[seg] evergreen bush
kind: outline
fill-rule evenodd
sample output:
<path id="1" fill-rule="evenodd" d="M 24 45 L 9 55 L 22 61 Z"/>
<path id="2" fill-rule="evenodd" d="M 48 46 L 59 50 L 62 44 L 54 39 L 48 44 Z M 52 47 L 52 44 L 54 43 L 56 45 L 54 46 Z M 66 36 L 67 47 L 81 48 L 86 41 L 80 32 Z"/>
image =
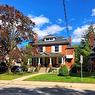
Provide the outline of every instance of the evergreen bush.
<path id="1" fill-rule="evenodd" d="M 68 76 L 69 75 L 69 71 L 67 66 L 65 65 L 61 67 L 60 68 L 58 74 L 60 76 Z"/>
<path id="2" fill-rule="evenodd" d="M 74 64 L 74 66 L 72 67 L 70 71 L 70 75 L 72 75 L 80 73 L 80 64 L 76 64 L 78 63 Z"/>

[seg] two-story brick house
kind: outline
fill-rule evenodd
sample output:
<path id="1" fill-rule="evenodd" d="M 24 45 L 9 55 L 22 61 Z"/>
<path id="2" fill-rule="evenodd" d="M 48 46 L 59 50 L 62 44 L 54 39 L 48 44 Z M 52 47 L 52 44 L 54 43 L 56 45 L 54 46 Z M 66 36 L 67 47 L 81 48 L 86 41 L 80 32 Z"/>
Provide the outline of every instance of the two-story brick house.
<path id="1" fill-rule="evenodd" d="M 48 35 L 46 36 L 41 40 L 37 43 L 33 44 L 33 46 L 37 46 L 38 48 L 38 54 L 34 55 L 32 58 L 32 64 L 33 66 L 37 65 L 35 66 L 39 65 L 47 67 L 50 65 L 52 65 L 54 67 L 59 67 L 62 63 L 63 65 L 66 64 L 70 69 L 74 63 L 74 48 L 73 48 L 70 46 L 71 42 L 71 40 L 70 39 L 66 39 L 62 37 L 59 37 L 51 35 Z"/>

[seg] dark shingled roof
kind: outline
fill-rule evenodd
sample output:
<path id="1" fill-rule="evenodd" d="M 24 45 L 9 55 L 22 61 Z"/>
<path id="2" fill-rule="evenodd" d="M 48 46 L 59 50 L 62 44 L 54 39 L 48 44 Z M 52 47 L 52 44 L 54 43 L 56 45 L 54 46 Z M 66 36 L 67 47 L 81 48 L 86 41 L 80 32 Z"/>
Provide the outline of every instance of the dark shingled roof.
<path id="1" fill-rule="evenodd" d="M 70 44 L 70 40 L 68 39 L 62 38 L 64 37 L 60 37 L 49 35 L 47 36 L 46 36 L 41 40 L 37 43 L 33 44 L 36 45 L 48 45 L 61 44 L 65 44 L 69 45 Z M 51 39 L 52 37 L 56 39 L 52 41 L 45 41 L 43 40 L 50 37 Z"/>
<path id="2" fill-rule="evenodd" d="M 56 38 L 56 36 L 52 35 L 47 35 L 46 37 L 45 35 L 43 39 L 50 38 Z"/>

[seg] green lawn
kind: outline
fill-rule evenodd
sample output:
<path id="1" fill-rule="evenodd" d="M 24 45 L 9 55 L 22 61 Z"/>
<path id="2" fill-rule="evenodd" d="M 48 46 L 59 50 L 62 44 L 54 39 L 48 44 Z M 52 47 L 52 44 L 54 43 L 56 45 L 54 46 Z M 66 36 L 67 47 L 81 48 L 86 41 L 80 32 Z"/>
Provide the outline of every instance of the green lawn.
<path id="1" fill-rule="evenodd" d="M 67 76 L 59 76 L 55 74 L 43 74 L 41 75 L 35 76 L 25 80 L 30 81 L 43 81 L 56 82 L 67 82 L 78 83 L 82 82 L 83 83 L 95 83 L 95 76 L 93 77 L 84 77 L 81 81 L 81 78 L 79 77 L 69 76 L 65 77 Z"/>
<path id="2" fill-rule="evenodd" d="M 0 74 L 0 80 L 10 80 L 18 78 L 24 76 L 32 74 L 30 73 L 26 73 L 20 74 L 16 74 L 8 73 L 10 74 L 7 73 L 3 73 L 5 74 Z"/>

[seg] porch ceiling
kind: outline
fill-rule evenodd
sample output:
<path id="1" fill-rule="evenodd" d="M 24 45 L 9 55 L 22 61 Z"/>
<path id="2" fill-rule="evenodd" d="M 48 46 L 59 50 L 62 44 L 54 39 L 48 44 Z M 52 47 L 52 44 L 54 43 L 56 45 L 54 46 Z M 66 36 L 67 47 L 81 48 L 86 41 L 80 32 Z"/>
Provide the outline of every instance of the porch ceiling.
<path id="1" fill-rule="evenodd" d="M 59 53 L 47 53 L 43 52 L 38 54 L 37 54 L 32 57 L 60 57 L 65 56 Z"/>

